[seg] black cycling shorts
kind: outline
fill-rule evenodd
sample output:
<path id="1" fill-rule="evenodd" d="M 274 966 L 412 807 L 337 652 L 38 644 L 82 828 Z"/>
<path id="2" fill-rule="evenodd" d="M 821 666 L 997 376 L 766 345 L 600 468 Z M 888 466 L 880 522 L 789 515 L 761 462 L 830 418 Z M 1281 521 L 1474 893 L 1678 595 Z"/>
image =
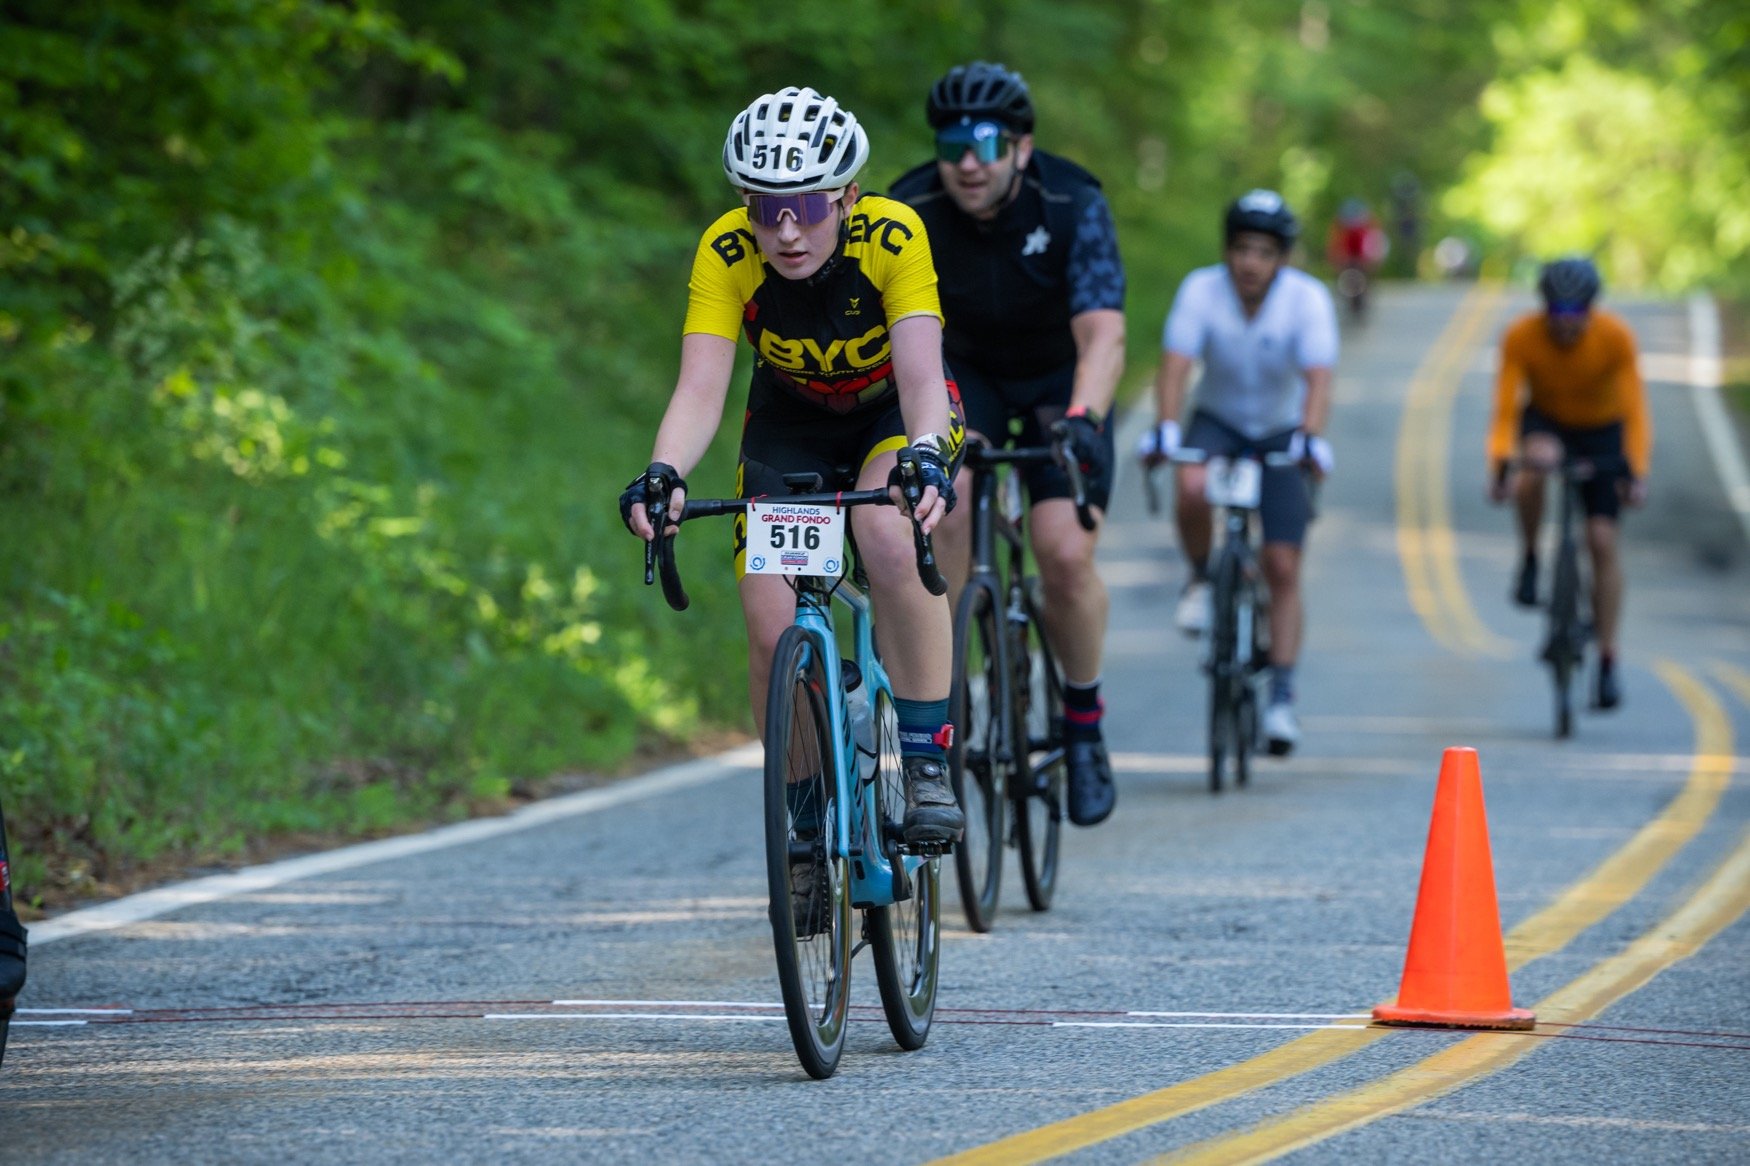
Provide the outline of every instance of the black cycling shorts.
<path id="1" fill-rule="evenodd" d="M 744 423 L 735 497 L 784 496 L 790 492 L 782 478 L 789 473 L 819 473 L 825 490 L 851 489 L 864 466 L 880 454 L 903 448 L 909 439 L 897 397 L 889 405 L 837 415 L 817 408 L 776 398 L 748 413 Z M 949 476 L 955 475 L 963 455 L 965 428 L 964 412 L 955 382 L 948 380 L 950 431 L 944 435 L 949 445 Z M 734 524 L 734 554 L 738 579 L 745 569 L 746 529 L 745 516 L 738 516 Z"/>
<path id="2" fill-rule="evenodd" d="M 1263 542 L 1302 545 L 1313 514 L 1311 491 L 1306 472 L 1298 466 L 1264 466 L 1260 502 Z M 1212 456 L 1230 456 L 1242 452 L 1264 453 L 1287 452 L 1295 431 L 1290 428 L 1254 441 L 1205 410 L 1196 410 L 1182 439 L 1182 447 L 1203 451 Z"/>
<path id="3" fill-rule="evenodd" d="M 1065 416 L 1073 389 L 1075 366 L 1073 362 L 1043 376 L 1029 378 L 995 377 L 957 361 L 954 367 L 965 409 L 967 428 L 984 436 L 993 446 L 1023 448 L 1050 445 L 1051 427 Z M 1036 504 L 1045 499 L 1073 497 L 1068 475 L 1056 464 L 1046 463 L 1020 467 L 1030 503 Z M 1089 506 L 1107 509 L 1111 490 L 1110 474 L 1103 474 L 1085 480 Z M 1110 419 L 1105 419 L 1099 429 L 1106 446 L 1105 466 L 1115 464 Z"/>
<path id="4" fill-rule="evenodd" d="M 1621 421 L 1598 427 L 1582 428 L 1561 425 L 1528 404 L 1522 414 L 1520 430 L 1522 437 L 1534 433 L 1550 434 L 1561 443 L 1566 457 L 1607 459 L 1620 467 L 1624 456 L 1623 427 Z M 1620 471 L 1602 471 L 1580 484 L 1580 494 L 1586 516 L 1618 520 L 1622 503 L 1619 481 L 1624 474 Z"/>

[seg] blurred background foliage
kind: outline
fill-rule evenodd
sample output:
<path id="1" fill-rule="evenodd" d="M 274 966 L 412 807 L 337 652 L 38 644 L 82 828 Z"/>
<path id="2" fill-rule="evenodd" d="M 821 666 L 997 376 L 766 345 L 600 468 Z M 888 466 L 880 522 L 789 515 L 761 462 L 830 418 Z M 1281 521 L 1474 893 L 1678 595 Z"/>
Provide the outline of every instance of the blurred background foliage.
<path id="1" fill-rule="evenodd" d="M 372 833 L 488 807 L 556 772 L 605 770 L 745 719 L 741 629 L 721 540 L 697 535 L 686 548 L 696 607 L 676 617 L 638 583 L 639 554 L 620 529 L 613 496 L 642 465 L 674 374 L 688 260 L 699 231 L 730 199 L 716 161 L 727 120 L 757 93 L 800 82 L 839 96 L 868 124 L 875 150 L 865 187 L 878 190 L 929 151 L 922 95 L 941 70 L 976 56 L 1007 61 L 1034 84 L 1041 144 L 1092 166 L 1111 192 L 1131 278 L 1133 378 L 1151 365 L 1159 322 L 1179 276 L 1215 256 L 1221 205 L 1250 185 L 1282 187 L 1318 234 L 1341 198 L 1414 201 L 1425 241 L 1457 231 L 1498 263 L 1555 250 L 1597 250 L 1616 282 L 1670 288 L 1746 278 L 1746 13 L 1731 0 L 1240 0 L 1216 7 L 1151 0 L 915 0 L 772 6 L 745 0 L 522 0 L 0 0 L 0 739 L 0 774 L 24 897 L 66 900 L 164 864 L 252 855 L 278 839 Z M 729 425 L 695 484 L 727 490 L 734 436 Z"/>

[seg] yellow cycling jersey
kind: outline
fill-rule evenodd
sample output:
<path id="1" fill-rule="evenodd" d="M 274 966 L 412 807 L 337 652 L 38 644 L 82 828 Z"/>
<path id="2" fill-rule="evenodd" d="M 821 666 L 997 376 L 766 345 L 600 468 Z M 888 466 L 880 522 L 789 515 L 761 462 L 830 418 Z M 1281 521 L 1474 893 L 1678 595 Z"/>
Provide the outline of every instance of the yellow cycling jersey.
<path id="1" fill-rule="evenodd" d="M 860 199 L 846 220 L 840 249 L 814 276 L 794 281 L 771 272 L 759 249 L 744 206 L 724 214 L 705 231 L 694 258 L 684 332 L 716 335 L 732 340 L 744 332 L 758 355 L 750 406 L 769 388 L 833 413 L 848 413 L 886 400 L 894 391 L 890 328 L 900 320 L 920 313 L 942 318 L 928 236 L 915 210 L 903 203 L 873 194 Z"/>

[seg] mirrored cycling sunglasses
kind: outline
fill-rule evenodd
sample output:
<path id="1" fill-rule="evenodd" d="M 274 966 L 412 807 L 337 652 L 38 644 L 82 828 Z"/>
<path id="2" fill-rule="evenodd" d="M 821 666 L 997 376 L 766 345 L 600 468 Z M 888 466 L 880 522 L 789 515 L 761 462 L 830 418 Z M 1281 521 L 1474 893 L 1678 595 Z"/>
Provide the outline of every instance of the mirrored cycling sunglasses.
<path id="1" fill-rule="evenodd" d="M 784 213 L 791 213 L 801 227 L 813 226 L 829 217 L 832 207 L 844 193 L 843 187 L 835 190 L 785 194 L 750 193 L 746 198 L 750 219 L 758 225 L 769 228 L 778 226 Z"/>
<path id="2" fill-rule="evenodd" d="M 953 163 L 959 163 L 966 152 L 971 149 L 980 163 L 987 164 L 1006 158 L 1015 140 L 999 123 L 989 120 L 947 127 L 939 131 L 936 138 L 938 160 Z"/>

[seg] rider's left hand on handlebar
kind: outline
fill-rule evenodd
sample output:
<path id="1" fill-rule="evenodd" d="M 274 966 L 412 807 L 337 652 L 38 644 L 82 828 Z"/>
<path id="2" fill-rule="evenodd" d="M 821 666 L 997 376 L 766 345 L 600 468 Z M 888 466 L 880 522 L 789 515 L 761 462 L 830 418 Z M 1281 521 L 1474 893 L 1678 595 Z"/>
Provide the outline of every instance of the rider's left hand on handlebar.
<path id="1" fill-rule="evenodd" d="M 925 535 L 930 533 L 936 525 L 956 504 L 957 498 L 950 474 L 939 449 L 932 443 L 925 441 L 909 448 L 910 463 L 915 469 L 917 485 L 922 488 L 915 517 Z M 889 478 L 889 486 L 896 505 L 904 512 L 909 512 L 903 490 L 903 464 L 896 464 Z M 902 460 L 907 452 L 902 451 Z"/>
<path id="2" fill-rule="evenodd" d="M 1306 433 L 1301 430 L 1295 430 L 1287 451 L 1290 457 L 1314 467 L 1320 477 L 1328 476 L 1334 468 L 1334 452 L 1328 440 L 1319 435 Z"/>
<path id="3" fill-rule="evenodd" d="M 667 515 L 670 520 L 664 533 L 673 533 L 683 509 L 686 495 L 686 482 L 673 467 L 663 463 L 652 463 L 650 467 L 632 480 L 619 497 L 621 520 L 633 534 L 648 543 L 656 536 L 648 514 L 648 506 L 653 499 L 649 488 L 652 477 L 662 482 L 662 493 L 667 495 Z"/>
<path id="4" fill-rule="evenodd" d="M 1174 420 L 1162 420 L 1142 433 L 1138 440 L 1136 453 L 1146 466 L 1152 467 L 1172 458 L 1181 449 L 1182 437 L 1179 421 Z"/>

